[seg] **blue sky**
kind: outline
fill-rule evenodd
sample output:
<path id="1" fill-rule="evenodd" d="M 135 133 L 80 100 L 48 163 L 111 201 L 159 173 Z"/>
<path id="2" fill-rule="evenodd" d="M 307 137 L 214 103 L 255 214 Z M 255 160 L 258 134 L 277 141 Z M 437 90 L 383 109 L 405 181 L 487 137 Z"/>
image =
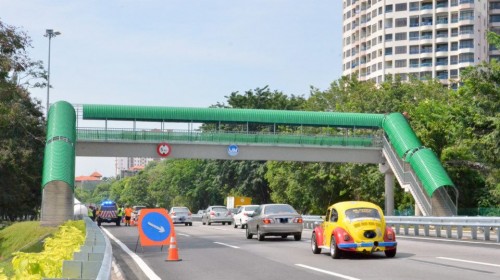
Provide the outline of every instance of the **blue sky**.
<path id="1" fill-rule="evenodd" d="M 33 48 L 29 50 L 31 59 L 48 61 L 48 39 L 44 36 L 45 30 L 50 28 L 63 34 L 52 39 L 51 50 L 51 78 L 50 103 L 62 100 L 75 104 L 114 104 L 192 107 L 207 107 L 218 102 L 226 102 L 225 96 L 235 91 L 241 92 L 269 85 L 270 89 L 308 97 L 310 85 L 323 90 L 341 76 L 342 0 L 257 0 L 248 1 L 210 0 L 200 1 L 176 0 L 110 0 L 104 1 L 36 0 L 0 0 L 0 18 L 4 23 L 18 27 L 27 32 L 32 39 Z M 115 176 L 114 158 L 88 158 L 78 157 L 76 163 L 76 175 L 87 175 L 97 170 L 106 176 Z M 46 90 L 32 90 L 32 96 L 46 104 Z"/>

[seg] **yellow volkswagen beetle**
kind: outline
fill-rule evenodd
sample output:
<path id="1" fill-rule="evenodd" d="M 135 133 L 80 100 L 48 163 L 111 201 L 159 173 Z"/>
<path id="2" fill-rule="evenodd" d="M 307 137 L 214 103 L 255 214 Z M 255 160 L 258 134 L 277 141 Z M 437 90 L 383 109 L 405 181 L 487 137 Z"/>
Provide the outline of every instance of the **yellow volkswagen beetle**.
<path id="1" fill-rule="evenodd" d="M 386 226 L 383 213 L 380 207 L 370 202 L 358 201 L 348 201 L 334 204 L 328 208 L 324 221 L 321 225 L 316 226 L 312 233 L 311 244 L 313 254 L 320 254 L 322 249 L 329 249 L 332 258 L 336 259 L 341 258 L 344 252 L 357 252 L 370 254 L 374 252 L 379 252 L 383 251 L 387 257 L 394 257 L 396 254 L 397 243 L 394 231 L 391 227 Z"/>

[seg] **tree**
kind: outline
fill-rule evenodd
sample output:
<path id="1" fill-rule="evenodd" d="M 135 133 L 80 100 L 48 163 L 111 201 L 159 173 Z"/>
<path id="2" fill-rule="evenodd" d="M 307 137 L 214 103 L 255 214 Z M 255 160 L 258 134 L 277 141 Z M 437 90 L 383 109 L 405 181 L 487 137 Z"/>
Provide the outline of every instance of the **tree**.
<path id="1" fill-rule="evenodd" d="M 0 21 L 0 194 L 0 208 L 2 212 L 0 218 L 6 216 L 12 219 L 19 218 L 25 215 L 36 216 L 41 204 L 41 193 L 40 189 L 42 172 L 45 129 L 45 124 L 40 101 L 33 100 L 27 90 L 29 86 L 40 86 L 40 84 L 31 85 L 32 79 L 43 77 L 43 73 L 35 71 L 36 66 L 40 66 L 41 62 L 33 62 L 27 57 L 26 49 L 30 47 L 30 38 L 23 32 L 14 27 L 7 25 Z"/>

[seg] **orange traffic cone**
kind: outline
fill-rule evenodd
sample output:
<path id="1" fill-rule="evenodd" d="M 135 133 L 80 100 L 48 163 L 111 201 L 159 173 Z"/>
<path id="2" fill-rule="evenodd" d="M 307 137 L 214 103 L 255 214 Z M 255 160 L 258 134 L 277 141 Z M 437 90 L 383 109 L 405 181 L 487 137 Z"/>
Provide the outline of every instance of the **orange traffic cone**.
<path id="1" fill-rule="evenodd" d="M 175 231 L 171 236 L 170 241 L 168 253 L 168 256 L 166 260 L 167 261 L 180 261 L 183 259 L 179 259 L 178 252 L 177 244 L 175 235 Z"/>

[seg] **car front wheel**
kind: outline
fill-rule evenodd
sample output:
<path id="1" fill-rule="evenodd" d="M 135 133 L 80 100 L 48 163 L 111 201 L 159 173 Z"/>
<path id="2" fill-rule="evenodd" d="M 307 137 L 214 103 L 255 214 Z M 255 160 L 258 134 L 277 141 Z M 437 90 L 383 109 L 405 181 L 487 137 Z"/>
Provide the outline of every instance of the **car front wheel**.
<path id="1" fill-rule="evenodd" d="M 330 253 L 332 258 L 335 259 L 339 259 L 341 256 L 341 252 L 336 243 L 335 237 L 333 236 L 331 237 L 330 248 Z"/>
<path id="2" fill-rule="evenodd" d="M 321 247 L 320 249 L 317 243 L 316 235 L 313 231 L 311 239 L 311 247 L 313 254 L 317 254 L 321 253 Z"/>

